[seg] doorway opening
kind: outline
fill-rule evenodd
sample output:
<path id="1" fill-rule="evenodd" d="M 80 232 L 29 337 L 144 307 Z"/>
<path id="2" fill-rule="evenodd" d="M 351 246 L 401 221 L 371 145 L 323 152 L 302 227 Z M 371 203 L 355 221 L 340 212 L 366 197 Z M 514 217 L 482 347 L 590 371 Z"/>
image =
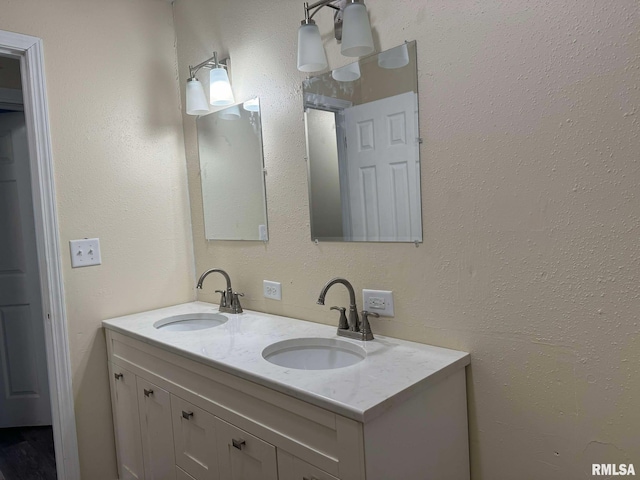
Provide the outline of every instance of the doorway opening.
<path id="1" fill-rule="evenodd" d="M 0 480 L 79 480 L 79 466 L 64 299 L 46 95 L 42 41 L 38 38 L 0 30 Z"/>
<path id="2" fill-rule="evenodd" d="M 20 60 L 0 55 L 0 228 L 0 477 L 7 480 L 37 478 L 56 480 L 51 408 L 48 379 L 40 275 L 37 257 L 36 238 L 27 135 L 21 84 Z"/>

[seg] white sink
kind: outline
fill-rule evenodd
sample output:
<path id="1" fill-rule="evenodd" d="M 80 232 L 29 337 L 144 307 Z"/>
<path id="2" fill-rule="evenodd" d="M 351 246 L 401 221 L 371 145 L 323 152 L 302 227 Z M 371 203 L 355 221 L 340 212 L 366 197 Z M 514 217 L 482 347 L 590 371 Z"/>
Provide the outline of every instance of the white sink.
<path id="1" fill-rule="evenodd" d="M 262 353 L 263 358 L 273 364 L 289 368 L 307 370 L 324 370 L 341 368 L 353 365 L 360 362 L 366 358 L 366 353 L 365 349 L 353 343 L 337 339 L 315 338 L 298 338 L 274 343 L 265 348 Z"/>
<path id="2" fill-rule="evenodd" d="M 228 318 L 223 315 L 215 313 L 193 313 L 191 314 L 185 314 L 168 317 L 155 322 L 153 325 L 156 329 L 160 329 L 168 331 L 191 331 L 207 329 L 219 326 L 227 322 Z"/>

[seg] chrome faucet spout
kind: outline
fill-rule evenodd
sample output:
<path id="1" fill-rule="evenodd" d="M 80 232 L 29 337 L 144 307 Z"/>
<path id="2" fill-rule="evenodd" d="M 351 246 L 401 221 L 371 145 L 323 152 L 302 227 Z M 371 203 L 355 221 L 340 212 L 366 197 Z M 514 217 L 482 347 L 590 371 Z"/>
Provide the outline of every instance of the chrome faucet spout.
<path id="1" fill-rule="evenodd" d="M 221 295 L 220 308 L 220 312 L 233 313 L 242 313 L 242 309 L 239 303 L 238 294 L 234 294 L 232 289 L 230 276 L 224 270 L 217 268 L 206 270 L 200 277 L 196 286 L 197 289 L 202 289 L 203 283 L 207 276 L 212 273 L 219 273 L 226 279 L 226 289 L 224 292 L 220 291 Z"/>
<path id="2" fill-rule="evenodd" d="M 317 300 L 317 304 L 324 305 L 326 295 L 329 289 L 334 285 L 339 283 L 345 286 L 349 293 L 350 301 L 348 322 L 350 331 L 356 332 L 360 332 L 359 323 L 359 319 L 357 310 L 355 292 L 350 282 L 344 278 L 336 277 L 331 280 L 324 285 Z"/>

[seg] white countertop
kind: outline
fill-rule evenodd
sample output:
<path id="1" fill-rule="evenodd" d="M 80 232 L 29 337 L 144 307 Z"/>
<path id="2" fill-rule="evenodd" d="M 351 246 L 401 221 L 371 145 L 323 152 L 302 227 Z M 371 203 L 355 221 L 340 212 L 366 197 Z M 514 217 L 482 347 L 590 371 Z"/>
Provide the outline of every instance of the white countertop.
<path id="1" fill-rule="evenodd" d="M 169 331 L 154 328 L 153 323 L 169 316 L 191 313 L 218 313 L 218 305 L 201 302 L 193 302 L 102 321 L 104 327 L 281 392 L 360 422 L 368 422 L 395 404 L 427 388 L 469 364 L 471 359 L 468 353 L 376 335 L 374 341 L 364 342 L 336 336 L 336 327 L 279 316 L 246 310 L 241 314 L 223 314 L 230 319 L 221 326 L 197 331 Z M 306 337 L 337 338 L 362 346 L 367 351 L 367 358 L 355 365 L 331 370 L 303 370 L 281 367 L 266 361 L 262 356 L 263 349 L 276 342 L 289 339 Z"/>

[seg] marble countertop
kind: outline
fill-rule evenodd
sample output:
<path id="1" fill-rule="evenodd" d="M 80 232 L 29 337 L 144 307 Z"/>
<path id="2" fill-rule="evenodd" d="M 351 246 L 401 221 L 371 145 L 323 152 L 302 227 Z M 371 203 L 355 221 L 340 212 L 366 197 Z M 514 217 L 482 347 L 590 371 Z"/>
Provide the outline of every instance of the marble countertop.
<path id="1" fill-rule="evenodd" d="M 241 314 L 223 314 L 230 319 L 219 327 L 194 331 L 170 331 L 154 328 L 153 323 L 170 316 L 192 313 L 218 313 L 218 305 L 201 302 L 193 302 L 102 321 L 103 327 L 284 393 L 360 422 L 368 422 L 392 406 L 429 387 L 469 364 L 471 359 L 468 353 L 376 335 L 374 341 L 364 342 L 336 336 L 336 327 L 279 316 L 246 310 Z M 303 370 L 281 367 L 266 361 L 262 356 L 263 349 L 276 342 L 289 339 L 306 337 L 337 338 L 362 346 L 366 351 L 366 359 L 354 365 L 331 370 Z"/>

